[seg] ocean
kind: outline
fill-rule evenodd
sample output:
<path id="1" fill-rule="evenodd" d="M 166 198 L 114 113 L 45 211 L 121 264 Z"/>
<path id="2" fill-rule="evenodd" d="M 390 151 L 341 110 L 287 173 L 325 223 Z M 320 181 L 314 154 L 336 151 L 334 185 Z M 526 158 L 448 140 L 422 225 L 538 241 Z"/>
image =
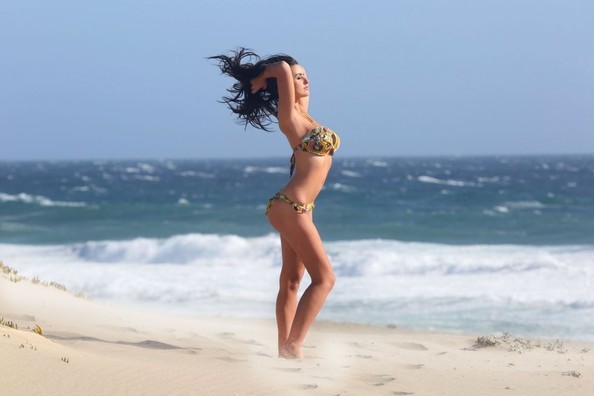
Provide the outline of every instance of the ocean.
<path id="1" fill-rule="evenodd" d="M 327 183 L 317 200 L 314 217 L 337 275 L 336 285 L 319 319 L 421 329 L 488 334 L 506 332 L 523 336 L 594 340 L 594 155 L 575 156 L 521 156 L 402 158 L 335 158 Z M 272 318 L 281 262 L 279 240 L 264 215 L 265 203 L 289 180 L 288 158 L 266 159 L 85 161 L 0 161 L 0 260 L 26 277 L 54 281 L 91 298 L 145 310 L 186 315 Z"/>

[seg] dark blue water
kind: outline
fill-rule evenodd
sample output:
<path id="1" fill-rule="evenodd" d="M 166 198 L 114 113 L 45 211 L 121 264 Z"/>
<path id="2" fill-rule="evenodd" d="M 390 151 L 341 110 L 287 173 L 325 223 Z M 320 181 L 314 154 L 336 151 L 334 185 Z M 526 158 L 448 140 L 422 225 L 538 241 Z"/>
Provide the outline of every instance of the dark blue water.
<path id="1" fill-rule="evenodd" d="M 325 240 L 352 240 L 372 238 L 454 244 L 519 244 L 532 245 L 594 244 L 594 156 L 545 156 L 539 157 L 393 158 L 336 158 L 325 188 L 316 202 L 315 219 Z M 47 244 L 109 239 L 114 240 L 147 237 L 163 238 L 186 233 L 210 233 L 258 236 L 272 232 L 263 214 L 265 202 L 288 180 L 288 163 L 286 159 L 257 159 L 247 160 L 0 162 L 0 243 Z"/>

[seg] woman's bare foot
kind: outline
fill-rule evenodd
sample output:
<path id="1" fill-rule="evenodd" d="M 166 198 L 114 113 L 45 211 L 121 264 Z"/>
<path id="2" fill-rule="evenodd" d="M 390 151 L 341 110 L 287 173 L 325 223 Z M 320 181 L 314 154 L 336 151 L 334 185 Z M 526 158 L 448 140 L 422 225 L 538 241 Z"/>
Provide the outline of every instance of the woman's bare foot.
<path id="1" fill-rule="evenodd" d="M 303 359 L 303 354 L 300 346 L 293 343 L 285 343 L 283 346 L 279 347 L 279 358 L 290 359 Z"/>

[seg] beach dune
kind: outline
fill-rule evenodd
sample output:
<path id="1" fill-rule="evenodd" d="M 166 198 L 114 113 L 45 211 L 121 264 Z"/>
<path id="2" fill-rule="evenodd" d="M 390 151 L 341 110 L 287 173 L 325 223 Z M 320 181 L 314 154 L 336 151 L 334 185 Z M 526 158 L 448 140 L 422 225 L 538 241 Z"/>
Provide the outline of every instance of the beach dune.
<path id="1" fill-rule="evenodd" d="M 404 329 L 336 323 L 316 323 L 306 341 L 304 361 L 281 360 L 276 357 L 276 332 L 273 320 L 167 316 L 119 307 L 79 297 L 58 288 L 18 277 L 5 271 L 0 278 L 0 395 L 118 395 L 122 394 L 171 395 L 476 395 L 591 395 L 594 388 L 594 347 L 590 342 L 549 340 L 527 340 L 508 335 L 445 334 Z"/>

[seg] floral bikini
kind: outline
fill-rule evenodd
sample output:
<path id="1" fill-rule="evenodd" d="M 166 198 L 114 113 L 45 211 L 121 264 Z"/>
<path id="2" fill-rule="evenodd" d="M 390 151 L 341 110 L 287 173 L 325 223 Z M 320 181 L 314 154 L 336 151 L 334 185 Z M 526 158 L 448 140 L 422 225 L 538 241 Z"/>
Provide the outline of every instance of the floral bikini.
<path id="1" fill-rule="evenodd" d="M 311 131 L 307 133 L 300 143 L 293 148 L 293 154 L 290 161 L 290 176 L 292 176 L 295 168 L 295 151 L 298 149 L 311 154 L 319 156 L 324 156 L 328 155 L 333 156 L 335 151 L 340 147 L 340 138 L 335 132 L 328 128 L 319 125 L 308 115 L 302 113 L 305 118 L 316 126 Z M 278 191 L 268 202 L 265 214 L 267 215 L 275 200 L 280 200 L 292 205 L 297 213 L 304 214 L 312 211 L 315 206 L 313 202 L 304 204 L 293 201 L 284 194 Z"/>

